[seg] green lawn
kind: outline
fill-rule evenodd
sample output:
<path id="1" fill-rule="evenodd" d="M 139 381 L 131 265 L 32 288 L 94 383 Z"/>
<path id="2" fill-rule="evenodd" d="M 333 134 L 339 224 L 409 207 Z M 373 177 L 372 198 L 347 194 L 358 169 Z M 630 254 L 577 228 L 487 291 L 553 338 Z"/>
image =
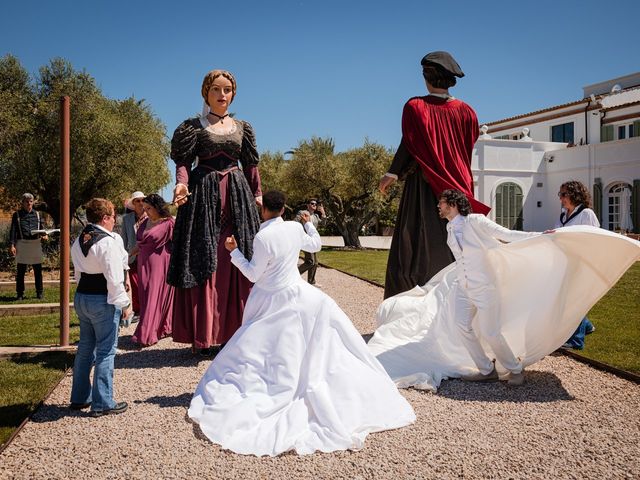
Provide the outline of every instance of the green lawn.
<path id="1" fill-rule="evenodd" d="M 53 314 L 20 316 L 10 316 L 0 317 L 0 346 L 19 346 L 59 344 L 60 326 L 60 321 L 58 312 Z M 70 344 L 79 341 L 79 323 L 75 311 L 70 311 Z"/>
<path id="2" fill-rule="evenodd" d="M 619 281 L 589 312 L 588 317 L 593 323 L 596 328 L 595 332 L 587 337 L 585 349 L 579 353 L 587 357 L 633 372 L 640 373 L 640 262 L 636 262 Z"/>
<path id="3" fill-rule="evenodd" d="M 621 279 L 592 309 L 588 315 L 596 327 L 596 331 L 587 337 L 585 349 L 579 353 L 593 359 L 631 372 L 640 373 L 640 262 L 636 262 Z M 388 251 L 326 249 L 318 254 L 319 262 L 329 266 L 384 285 L 384 281 Z"/>
<path id="4" fill-rule="evenodd" d="M 15 300 L 15 291 L 4 291 L 0 292 L 0 305 L 24 304 L 45 303 L 59 303 L 60 289 L 58 285 L 50 287 L 45 285 L 44 292 L 43 299 L 37 299 L 35 289 L 32 287 L 26 289 L 25 294 L 25 299 L 19 301 Z M 70 301 L 72 303 L 76 288 L 76 283 L 70 283 Z"/>
<path id="5" fill-rule="evenodd" d="M 372 250 L 354 250 L 332 249 L 323 249 L 318 255 L 318 261 L 321 263 L 331 267 L 357 276 L 384 285 L 386 268 L 388 255 L 388 251 Z"/>
<path id="6" fill-rule="evenodd" d="M 63 376 L 66 369 L 72 365 L 74 355 L 64 352 L 51 352 L 29 357 L 12 360 L 0 360 L 0 421 L 0 445 L 4 443 L 25 418 L 29 416 L 53 386 L 59 382 Z"/>

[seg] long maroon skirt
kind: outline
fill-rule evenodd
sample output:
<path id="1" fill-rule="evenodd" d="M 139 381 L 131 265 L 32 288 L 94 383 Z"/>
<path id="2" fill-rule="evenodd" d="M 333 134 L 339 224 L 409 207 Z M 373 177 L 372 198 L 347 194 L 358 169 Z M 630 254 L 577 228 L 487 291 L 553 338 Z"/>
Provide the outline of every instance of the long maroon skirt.
<path id="1" fill-rule="evenodd" d="M 175 288 L 172 337 L 175 342 L 192 344 L 196 348 L 205 348 L 227 342 L 241 325 L 245 305 L 253 284 L 247 280 L 231 262 L 231 256 L 224 246 L 225 239 L 233 234 L 234 227 L 228 189 L 228 174 L 219 179 L 221 206 L 221 231 L 217 251 L 217 269 L 203 285 L 191 288 Z"/>

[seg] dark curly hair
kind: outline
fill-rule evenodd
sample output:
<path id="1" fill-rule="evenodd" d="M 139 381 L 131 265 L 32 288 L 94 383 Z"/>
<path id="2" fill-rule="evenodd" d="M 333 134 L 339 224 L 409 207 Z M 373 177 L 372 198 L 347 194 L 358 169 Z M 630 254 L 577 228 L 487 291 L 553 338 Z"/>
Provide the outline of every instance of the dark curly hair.
<path id="1" fill-rule="evenodd" d="M 282 192 L 275 190 L 271 190 L 263 194 L 263 206 L 268 210 L 274 212 L 279 212 L 285 206 L 286 200 L 286 195 Z"/>
<path id="2" fill-rule="evenodd" d="M 457 80 L 455 76 L 440 66 L 439 65 L 427 62 L 423 67 L 423 76 L 428 83 L 433 87 L 447 89 L 456 85 Z"/>
<path id="3" fill-rule="evenodd" d="M 162 218 L 166 218 L 171 216 L 167 204 L 163 198 L 159 195 L 154 193 L 147 196 L 142 201 L 155 208 L 158 213 Z"/>
<path id="4" fill-rule="evenodd" d="M 439 199 L 443 199 L 448 205 L 452 206 L 456 206 L 460 215 L 466 216 L 473 211 L 472 210 L 470 203 L 468 199 L 464 193 L 458 190 L 452 189 L 447 189 L 442 192 Z"/>
<path id="5" fill-rule="evenodd" d="M 560 188 L 560 192 L 566 192 L 566 196 L 572 204 L 572 205 L 576 206 L 581 204 L 588 208 L 592 208 L 591 200 L 591 196 L 586 186 L 582 182 L 574 180 L 572 180 L 562 184 Z"/>

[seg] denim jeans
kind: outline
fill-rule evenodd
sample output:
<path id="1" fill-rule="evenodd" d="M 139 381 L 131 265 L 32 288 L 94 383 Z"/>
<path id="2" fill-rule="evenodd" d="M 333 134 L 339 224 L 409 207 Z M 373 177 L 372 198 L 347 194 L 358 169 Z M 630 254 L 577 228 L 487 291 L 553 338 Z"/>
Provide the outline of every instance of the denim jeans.
<path id="1" fill-rule="evenodd" d="M 118 337 L 118 331 L 121 309 L 107 303 L 107 295 L 99 295 L 75 293 L 74 306 L 80 322 L 80 338 L 74 365 L 71 398 L 71 403 L 91 403 L 91 410 L 96 411 L 108 410 L 114 408 L 116 404 L 113 398 L 113 387 L 114 361 Z M 90 382 L 90 374 L 91 368 L 94 363 L 93 387 Z"/>
<path id="2" fill-rule="evenodd" d="M 590 320 L 586 317 L 584 317 L 576 330 L 566 343 L 572 348 L 582 350 L 585 344 L 585 338 L 586 334 L 591 332 L 594 327 Z"/>

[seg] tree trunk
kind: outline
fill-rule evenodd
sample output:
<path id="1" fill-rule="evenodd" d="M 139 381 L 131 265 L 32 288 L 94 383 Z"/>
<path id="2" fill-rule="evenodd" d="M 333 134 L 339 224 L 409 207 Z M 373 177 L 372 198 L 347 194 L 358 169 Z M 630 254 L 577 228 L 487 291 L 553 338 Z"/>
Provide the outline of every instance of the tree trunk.
<path id="1" fill-rule="evenodd" d="M 341 228 L 341 234 L 343 238 L 346 247 L 358 248 L 358 249 L 362 248 L 359 238 L 359 230 L 358 226 L 348 222 L 343 230 Z"/>

